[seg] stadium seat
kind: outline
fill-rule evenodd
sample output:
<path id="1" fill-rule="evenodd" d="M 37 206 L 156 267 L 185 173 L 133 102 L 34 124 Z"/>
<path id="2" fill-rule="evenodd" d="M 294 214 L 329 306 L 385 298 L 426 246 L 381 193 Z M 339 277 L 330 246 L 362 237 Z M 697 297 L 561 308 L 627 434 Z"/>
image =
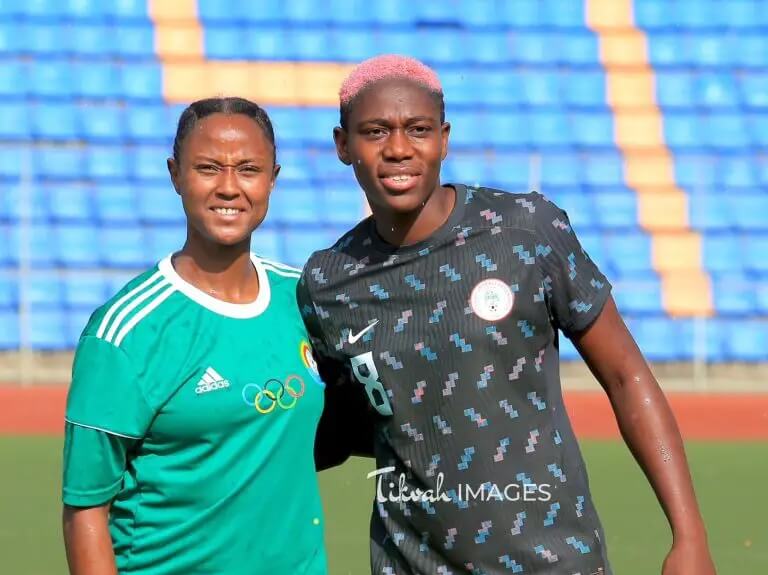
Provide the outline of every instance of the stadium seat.
<path id="1" fill-rule="evenodd" d="M 692 228 L 699 230 L 713 231 L 731 229 L 733 226 L 732 210 L 728 208 L 726 199 L 711 193 L 698 193 L 696 187 L 691 186 L 692 191 L 689 196 L 688 209 L 689 207 L 689 221 Z"/>
<path id="2" fill-rule="evenodd" d="M 0 224 L 0 266 L 9 267 L 18 265 L 18 246 L 15 238 L 17 233 L 17 229 L 15 225 L 12 227 L 6 224 Z"/>
<path id="3" fill-rule="evenodd" d="M 712 148 L 725 151 L 732 151 L 747 148 L 750 144 L 747 129 L 742 116 L 736 113 L 713 113 L 701 117 L 702 127 L 701 133 L 703 141 Z"/>
<path id="4" fill-rule="evenodd" d="M 307 224 L 314 222 L 323 221 L 321 214 L 322 199 L 321 190 L 302 184 L 291 184 L 286 182 L 277 185 L 271 196 L 269 214 L 270 221 L 282 224 L 295 225 Z"/>
<path id="5" fill-rule="evenodd" d="M 714 308 L 718 316 L 746 316 L 754 313 L 757 303 L 755 297 L 754 283 L 746 275 L 735 273 L 713 275 L 712 290 L 714 301 Z"/>
<path id="6" fill-rule="evenodd" d="M 121 86 L 119 76 L 121 68 L 125 69 L 126 65 L 120 67 L 110 62 L 95 61 L 91 60 L 86 62 L 82 61 L 73 64 L 71 69 L 73 74 L 73 96 L 85 99 L 116 99 L 125 97 L 131 93 L 128 88 Z"/>
<path id="7" fill-rule="evenodd" d="M 694 318 L 692 319 L 681 319 L 676 321 L 678 328 L 677 334 L 678 340 L 679 358 L 684 358 L 690 360 L 700 360 L 710 362 L 719 362 L 725 359 L 727 333 L 724 329 L 725 320 L 720 319 Z"/>
<path id="8" fill-rule="evenodd" d="M 716 180 L 719 187 L 723 189 L 744 188 L 753 188 L 758 186 L 755 170 L 755 163 L 749 156 L 723 156 L 718 163 L 717 176 Z"/>
<path id="9" fill-rule="evenodd" d="M 541 185 L 543 190 L 547 190 L 551 188 L 566 187 L 578 185 L 582 180 L 583 165 L 580 158 L 572 154 L 558 154 L 550 153 L 542 156 L 540 161 Z"/>
<path id="10" fill-rule="evenodd" d="M 743 244 L 745 262 L 745 269 L 752 272 L 759 273 L 764 275 L 768 274 L 768 257 L 765 256 L 768 254 L 768 234 L 753 234 L 745 237 Z"/>
<path id="11" fill-rule="evenodd" d="M 98 59 L 117 56 L 118 51 L 115 42 L 115 36 L 112 26 L 99 23 L 85 23 L 79 22 L 69 24 L 70 43 L 69 52 L 75 57 L 87 59 Z"/>
<path id="12" fill-rule="evenodd" d="M 154 31 L 148 22 L 144 23 L 126 24 L 121 22 L 121 24 L 115 27 L 115 47 L 119 57 L 126 59 L 150 59 L 155 57 L 155 52 Z"/>
<path id="13" fill-rule="evenodd" d="M 683 343 L 680 338 L 679 331 L 680 327 L 674 320 L 659 318 L 630 317 L 627 321 L 628 327 L 645 357 L 651 361 L 669 361 L 681 359 L 684 355 L 681 348 Z"/>
<path id="14" fill-rule="evenodd" d="M 146 252 L 145 245 L 145 236 L 140 228 L 105 228 L 98 231 L 98 246 L 100 250 L 101 262 L 110 267 L 120 268 L 141 269 L 146 267 L 152 263 Z"/>
<path id="15" fill-rule="evenodd" d="M 652 317 L 657 317 L 663 314 L 662 297 L 660 280 L 655 275 L 647 274 L 622 276 L 614 281 L 613 296 L 620 311 L 624 314 L 635 317 L 647 316 Z"/>
<path id="16" fill-rule="evenodd" d="M 281 246 L 283 234 L 277 229 L 263 224 L 253 233 L 251 241 L 251 251 L 264 258 L 279 262 L 283 255 L 283 251 Z"/>
<path id="17" fill-rule="evenodd" d="M 333 224 L 352 227 L 364 218 L 364 214 L 361 203 L 362 192 L 357 185 L 352 184 L 347 186 L 339 185 L 325 186 L 321 201 L 323 221 L 327 221 Z"/>
<path id="18" fill-rule="evenodd" d="M 9 274 L 7 275 L 0 275 L 0 311 L 12 309 L 17 309 L 19 304 L 19 297 L 18 282 L 16 278 Z"/>
<path id="19" fill-rule="evenodd" d="M 734 223 L 736 227 L 742 230 L 761 230 L 768 231 L 768 219 L 765 218 L 768 213 L 768 193 L 757 191 L 752 193 L 737 194 L 730 198 L 728 204 L 730 205 Z M 765 258 L 768 259 L 768 253 Z"/>
<path id="20" fill-rule="evenodd" d="M 289 265 L 301 268 L 314 251 L 330 246 L 337 236 L 324 230 L 301 228 L 287 228 L 284 233 L 283 254 L 279 260 Z"/>
<path id="21" fill-rule="evenodd" d="M 138 223 L 137 193 L 132 186 L 121 183 L 114 184 L 103 184 L 96 187 L 93 194 L 93 204 L 96 217 L 102 224 Z"/>
<path id="22" fill-rule="evenodd" d="M 368 29 L 361 29 L 337 28 L 332 31 L 330 43 L 327 50 L 330 50 L 330 57 L 334 61 L 359 62 L 374 56 L 378 53 L 378 45 L 376 36 Z"/>
<path id="23" fill-rule="evenodd" d="M 89 146 L 87 153 L 86 175 L 90 178 L 96 180 L 105 180 L 122 181 L 127 179 L 130 174 L 130 168 L 128 159 L 126 149 L 118 146 Z"/>
<path id="24" fill-rule="evenodd" d="M 703 262 L 706 270 L 713 273 L 732 273 L 744 270 L 744 258 L 745 254 L 744 243 L 738 236 L 728 233 L 706 233 L 703 237 Z"/>
<path id="25" fill-rule="evenodd" d="M 78 117 L 76 108 L 68 103 L 48 103 L 46 104 L 39 104 L 31 109 L 32 125 L 32 134 L 37 140 L 66 141 L 76 140 L 79 134 L 77 124 Z"/>
<path id="26" fill-rule="evenodd" d="M 33 132 L 32 123 L 30 119 L 29 106 L 21 103 L 2 103 L 0 106 L 0 138 L 7 140 L 26 140 L 30 138 Z"/>
<path id="27" fill-rule="evenodd" d="M 231 24 L 221 25 L 217 25 L 207 24 L 203 31 L 205 55 L 209 58 L 219 60 L 236 60 L 242 58 L 242 48 L 246 33 L 245 29 Z M 229 11 L 225 10 L 221 11 L 225 13 Z"/>
<path id="28" fill-rule="evenodd" d="M 323 146 L 327 147 L 333 145 L 333 130 L 339 123 L 339 113 L 337 108 L 306 108 L 301 116 L 304 123 L 304 133 L 302 138 L 304 145 L 319 146 Z"/>
<path id="29" fill-rule="evenodd" d="M 127 99 L 141 101 L 162 101 L 162 78 L 160 66 L 156 62 L 148 63 L 124 63 L 120 68 L 120 80 L 114 84 L 119 88 L 121 94 Z"/>
<path id="30" fill-rule="evenodd" d="M 688 71 L 666 70 L 660 70 L 656 72 L 656 95 L 657 103 L 666 109 L 673 109 L 678 108 L 689 109 L 695 106 L 694 91 L 695 93 L 694 80 L 694 76 Z"/>
<path id="31" fill-rule="evenodd" d="M 86 275 L 79 274 L 75 275 L 67 275 L 62 278 L 61 282 L 62 292 L 62 301 L 66 308 L 92 311 L 106 302 L 108 298 L 107 285 L 105 278 L 100 274 Z"/>
<path id="32" fill-rule="evenodd" d="M 614 192 L 607 192 L 595 193 L 592 195 L 594 203 L 594 212 L 597 225 L 601 228 L 616 228 L 630 230 L 638 227 L 638 210 L 637 199 L 635 194 L 619 191 Z"/>
<path id="33" fill-rule="evenodd" d="M 139 146 L 132 149 L 131 153 L 132 174 L 135 179 L 140 181 L 155 182 L 169 182 L 169 176 L 166 162 L 172 151 L 170 145 L 166 146 Z"/>
<path id="34" fill-rule="evenodd" d="M 23 295 L 32 310 L 40 308 L 56 309 L 60 308 L 63 301 L 63 287 L 61 281 L 56 275 L 50 274 L 40 275 L 36 274 L 22 280 L 21 287 Z"/>
<path id="35" fill-rule="evenodd" d="M 728 73 L 717 74 L 713 73 L 707 74 L 700 74 L 697 79 L 696 93 L 698 96 L 698 106 L 705 108 L 728 109 L 736 109 L 739 105 L 739 96 L 736 84 L 732 76 Z"/>
<path id="36" fill-rule="evenodd" d="M 742 101 L 746 107 L 758 110 L 765 110 L 768 106 L 768 73 L 751 72 L 741 75 L 740 79 L 740 89 Z"/>
<path id="37" fill-rule="evenodd" d="M 156 262 L 169 255 L 179 250 L 183 247 L 186 237 L 186 229 L 184 225 L 172 224 L 167 224 L 160 226 L 152 226 L 146 228 L 147 251 L 148 264 Z"/>
<path id="38" fill-rule="evenodd" d="M 80 184 L 58 184 L 54 186 L 50 185 L 45 189 L 46 204 L 52 221 L 88 221 L 93 218 L 93 213 L 91 203 L 91 190 Z"/>
<path id="39" fill-rule="evenodd" d="M 99 240 L 98 228 L 88 222 L 81 224 L 75 224 L 59 225 L 55 227 L 54 232 L 55 241 L 54 248 L 54 258 L 57 264 L 66 268 L 75 268 L 96 267 L 100 264 L 99 248 Z"/>
<path id="40" fill-rule="evenodd" d="M 611 233 L 607 241 L 607 250 L 612 268 L 621 276 L 637 274 L 639 272 L 650 272 L 652 259 L 650 238 L 644 233 L 638 232 L 624 232 L 622 233 Z"/>
<path id="41" fill-rule="evenodd" d="M 27 84 L 27 71 L 26 67 L 20 60 L 5 58 L 0 63 L 0 98 L 22 98 L 26 97 L 28 89 Z M 0 25 L 0 55 L 2 55 L 3 47 L 2 25 Z"/>
<path id="42" fill-rule="evenodd" d="M 622 185 L 624 181 L 623 166 L 623 162 L 617 153 L 601 153 L 597 154 L 590 154 L 585 157 L 585 174 L 584 183 L 589 186 L 600 187 Z"/>
<path id="43" fill-rule="evenodd" d="M 562 97 L 564 102 L 569 106 L 575 108 L 585 108 L 589 109 L 598 108 L 607 110 L 606 99 L 606 90 L 605 75 L 602 71 L 588 70 L 574 68 L 570 70 L 562 76 L 562 80 L 567 89 L 563 91 Z"/>
<path id="44" fill-rule="evenodd" d="M 157 184 L 143 184 L 138 187 L 136 192 L 138 208 L 137 213 L 141 222 L 150 226 L 170 224 L 177 224 L 184 221 L 184 213 L 180 197 L 169 182 Z"/>
<path id="45" fill-rule="evenodd" d="M 175 131 L 175 120 L 172 116 L 169 108 L 162 105 L 135 105 L 128 108 L 126 115 L 126 134 L 130 142 L 137 144 L 169 143 L 173 138 Z"/>
<path id="46" fill-rule="evenodd" d="M 12 350 L 20 348 L 19 333 L 19 324 L 17 312 L 15 311 L 4 310 L 0 309 L 0 350 Z"/>
<path id="47" fill-rule="evenodd" d="M 471 64 L 479 65 L 498 64 L 506 64 L 512 54 L 518 58 L 526 53 L 517 46 L 521 40 L 518 36 L 511 37 L 508 33 L 491 30 L 476 30 L 469 33 L 464 41 L 454 32 L 447 32 L 441 41 L 455 43 L 461 48 L 464 55 L 455 58 L 452 62 L 461 63 L 466 59 Z"/>
<path id="48" fill-rule="evenodd" d="M 115 106 L 79 106 L 75 109 L 78 115 L 78 132 L 79 137 L 93 143 L 105 143 L 114 144 L 121 143 L 125 135 L 125 130 L 123 110 Z"/>
<path id="49" fill-rule="evenodd" d="M 768 360 L 768 322 L 764 318 L 747 321 L 728 321 L 724 327 L 724 348 L 726 360 L 734 361 L 761 362 Z"/>
<path id="50" fill-rule="evenodd" d="M 613 118 L 610 113 L 604 112 L 578 112 L 570 114 L 571 133 L 573 134 L 573 142 L 576 146 L 593 149 L 596 148 L 613 148 L 615 145 L 615 135 Z"/>
<path id="51" fill-rule="evenodd" d="M 29 318 L 29 342 L 32 347 L 39 350 L 48 351 L 56 351 L 68 348 L 70 345 L 66 316 L 64 311 L 60 309 L 39 309 L 33 308 Z"/>

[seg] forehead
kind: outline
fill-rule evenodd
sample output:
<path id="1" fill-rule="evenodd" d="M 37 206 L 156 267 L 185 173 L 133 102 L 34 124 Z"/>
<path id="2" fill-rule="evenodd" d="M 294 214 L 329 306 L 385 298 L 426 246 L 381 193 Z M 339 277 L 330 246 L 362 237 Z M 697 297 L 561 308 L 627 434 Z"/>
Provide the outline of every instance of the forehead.
<path id="1" fill-rule="evenodd" d="M 189 148 L 193 148 L 199 152 L 203 148 L 227 146 L 228 147 L 235 146 L 249 149 L 258 150 L 265 148 L 272 148 L 260 125 L 253 119 L 243 114 L 233 114 L 215 113 L 198 121 L 188 136 L 186 144 Z"/>
<path id="2" fill-rule="evenodd" d="M 413 116 L 425 116 L 434 117 L 439 120 L 440 110 L 433 94 L 421 84 L 408 79 L 387 79 L 379 81 L 364 89 L 356 98 L 350 113 L 350 119 L 354 122 L 363 122 L 373 118 L 405 118 Z"/>

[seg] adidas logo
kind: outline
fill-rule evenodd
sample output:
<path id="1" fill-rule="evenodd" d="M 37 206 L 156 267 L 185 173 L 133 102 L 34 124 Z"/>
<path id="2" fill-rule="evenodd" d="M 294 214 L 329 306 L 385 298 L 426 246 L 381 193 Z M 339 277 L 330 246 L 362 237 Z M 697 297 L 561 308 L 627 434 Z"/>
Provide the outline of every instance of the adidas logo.
<path id="1" fill-rule="evenodd" d="M 231 387 L 229 381 L 225 379 L 217 372 L 212 367 L 208 367 L 195 388 L 195 394 L 202 394 L 222 389 L 225 389 Z"/>

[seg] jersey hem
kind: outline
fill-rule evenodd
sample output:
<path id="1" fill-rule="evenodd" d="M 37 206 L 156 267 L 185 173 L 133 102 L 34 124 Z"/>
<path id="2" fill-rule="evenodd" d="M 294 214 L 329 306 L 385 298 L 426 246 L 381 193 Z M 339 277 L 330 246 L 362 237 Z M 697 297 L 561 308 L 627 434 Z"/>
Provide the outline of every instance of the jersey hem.
<path id="1" fill-rule="evenodd" d="M 122 482 L 122 477 L 113 484 L 107 487 L 98 490 L 80 491 L 71 489 L 64 487 L 62 490 L 62 500 L 65 505 L 76 507 L 95 507 L 103 505 L 109 502 L 119 493 Z"/>
<path id="2" fill-rule="evenodd" d="M 118 432 L 101 427 L 84 424 L 70 419 L 65 417 L 64 422 L 80 427 L 89 429 L 109 434 L 115 436 L 128 439 L 137 440 L 141 440 L 143 437 L 132 435 L 126 434 Z"/>

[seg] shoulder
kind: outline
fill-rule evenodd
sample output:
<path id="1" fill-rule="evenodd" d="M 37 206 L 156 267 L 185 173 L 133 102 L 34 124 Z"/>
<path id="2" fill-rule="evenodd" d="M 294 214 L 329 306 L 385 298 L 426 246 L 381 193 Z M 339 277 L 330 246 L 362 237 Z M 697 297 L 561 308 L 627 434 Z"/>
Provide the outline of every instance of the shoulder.
<path id="1" fill-rule="evenodd" d="M 263 269 L 273 290 L 280 290 L 284 289 L 295 290 L 297 282 L 301 275 L 301 269 L 280 262 L 255 255 L 255 260 L 259 262 Z"/>
<path id="2" fill-rule="evenodd" d="M 102 340 L 116 347 L 124 347 L 126 336 L 142 331 L 148 326 L 157 327 L 159 323 L 168 321 L 177 315 L 168 309 L 172 304 L 167 303 L 177 290 L 172 281 L 162 270 L 162 261 L 148 270 L 130 280 L 111 298 L 93 313 L 82 335 L 86 337 L 90 336 Z M 153 329 L 152 332 L 157 333 L 160 329 Z"/>
<path id="3" fill-rule="evenodd" d="M 537 235 L 546 231 L 551 227 L 570 232 L 570 224 L 564 211 L 544 195 L 535 191 L 524 193 L 518 193 L 484 187 L 482 188 L 468 188 L 468 205 L 472 205 L 477 213 L 490 225 L 500 225 L 504 227 L 513 227 L 526 230 Z"/>

